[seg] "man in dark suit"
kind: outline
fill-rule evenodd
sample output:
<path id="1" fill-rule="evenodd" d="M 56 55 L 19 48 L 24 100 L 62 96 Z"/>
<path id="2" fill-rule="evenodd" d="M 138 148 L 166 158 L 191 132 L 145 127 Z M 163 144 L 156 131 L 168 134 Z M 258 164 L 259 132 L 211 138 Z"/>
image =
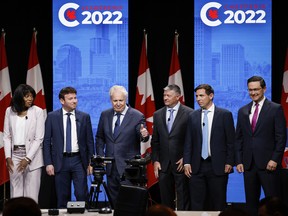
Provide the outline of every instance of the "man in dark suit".
<path id="1" fill-rule="evenodd" d="M 115 85 L 110 88 L 110 99 L 112 104 L 112 108 L 105 110 L 101 114 L 96 135 L 96 151 L 98 156 L 113 157 L 115 161 L 106 165 L 107 183 L 109 195 L 111 196 L 112 207 L 114 207 L 118 196 L 119 188 L 122 184 L 133 184 L 126 179 L 122 179 L 125 169 L 127 166 L 126 160 L 133 158 L 137 155 L 140 155 L 140 144 L 143 140 L 145 142 L 149 140 L 149 134 L 146 128 L 144 127 L 145 123 L 145 118 L 142 113 L 126 104 L 128 96 L 128 93 L 124 86 Z"/>
<path id="2" fill-rule="evenodd" d="M 46 171 L 48 175 L 55 175 L 55 181 L 57 201 L 57 208 L 67 208 L 67 201 L 71 201 L 71 184 L 73 180 L 74 190 L 75 188 L 75 196 L 78 201 L 88 201 L 88 194 L 87 175 L 92 174 L 92 168 L 89 161 L 93 155 L 95 150 L 93 136 L 91 120 L 89 114 L 76 110 L 77 102 L 77 91 L 72 87 L 65 87 L 60 91 L 59 96 L 60 103 L 62 104 L 62 108 L 58 110 L 49 113 L 46 120 L 45 125 L 44 145 L 43 149 L 44 157 L 44 163 L 46 167 Z M 71 149 L 67 150 L 69 137 L 65 132 L 69 131 L 66 126 L 69 125 L 67 120 L 70 116 L 71 128 L 71 143 Z"/>
<path id="3" fill-rule="evenodd" d="M 183 158 L 183 149 L 188 116 L 193 110 L 193 109 L 181 104 L 179 100 L 181 96 L 181 91 L 179 86 L 173 84 L 165 87 L 164 90 L 163 99 L 165 106 L 154 113 L 153 120 L 153 133 L 151 142 L 152 152 L 152 159 L 156 178 L 159 178 L 159 184 L 161 200 L 161 203 L 175 210 L 189 210 L 189 203 L 188 178 L 184 175 Z M 169 132 L 169 126 L 168 126 L 171 122 L 171 128 Z M 171 113 L 170 109 L 173 109 L 172 114 Z M 173 117 L 170 116 L 173 114 Z"/>
<path id="4" fill-rule="evenodd" d="M 234 157 L 234 152 L 235 130 L 233 118 L 231 112 L 225 109 L 217 107 L 213 102 L 214 94 L 213 88 L 207 84 L 201 84 L 194 89 L 197 102 L 201 108 L 195 111 L 189 115 L 185 141 L 184 146 L 184 165 L 185 173 L 190 179 L 189 184 L 191 203 L 191 210 L 196 211 L 210 210 L 217 211 L 221 211 L 225 209 L 226 205 L 226 198 L 228 178 L 228 174 L 233 171 Z M 207 208 L 207 203 L 212 206 Z"/>
<path id="5" fill-rule="evenodd" d="M 277 104 L 268 100 L 264 95 L 266 91 L 266 84 L 263 78 L 258 76 L 254 76 L 248 79 L 247 84 L 250 97 L 252 101 L 239 109 L 236 130 L 236 141 L 235 146 L 236 152 L 235 157 L 238 173 L 244 173 L 244 180 L 246 203 L 249 210 L 252 215 L 257 215 L 257 211 L 262 187 L 266 196 L 276 196 L 280 197 L 280 177 L 279 179 L 282 158 L 287 138 L 286 129 L 286 123 L 283 110 L 280 104 Z"/>

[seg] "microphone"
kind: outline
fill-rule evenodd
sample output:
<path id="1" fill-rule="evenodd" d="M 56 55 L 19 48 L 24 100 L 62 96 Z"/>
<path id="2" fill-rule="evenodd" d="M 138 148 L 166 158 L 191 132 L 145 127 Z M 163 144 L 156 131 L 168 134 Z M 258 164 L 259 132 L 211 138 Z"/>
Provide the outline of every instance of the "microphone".
<path id="1" fill-rule="evenodd" d="M 205 126 L 205 125 L 204 121 L 202 125 Z"/>
<path id="2" fill-rule="evenodd" d="M 28 116 L 25 116 L 26 121 L 28 118 Z"/>

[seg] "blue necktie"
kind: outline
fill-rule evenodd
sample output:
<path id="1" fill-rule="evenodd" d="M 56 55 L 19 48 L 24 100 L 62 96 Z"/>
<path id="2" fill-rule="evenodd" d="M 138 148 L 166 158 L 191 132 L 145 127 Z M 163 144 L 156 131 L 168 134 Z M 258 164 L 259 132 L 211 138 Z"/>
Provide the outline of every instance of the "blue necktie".
<path id="1" fill-rule="evenodd" d="M 113 137 L 116 138 L 119 133 L 120 121 L 120 119 L 121 113 L 118 112 L 116 113 L 117 117 L 117 121 L 116 119 L 114 130 Z"/>
<path id="2" fill-rule="evenodd" d="M 203 159 L 207 159 L 208 157 L 208 135 L 209 131 L 208 122 L 208 118 L 207 113 L 208 115 L 208 110 L 204 110 L 203 126 L 202 133 L 203 138 L 202 143 L 202 151 L 201 155 Z"/>
<path id="3" fill-rule="evenodd" d="M 169 112 L 170 110 L 170 115 L 168 119 L 167 126 L 169 134 L 170 132 L 173 124 L 174 118 L 173 114 L 174 110 L 174 109 L 170 109 Z"/>
<path id="4" fill-rule="evenodd" d="M 71 113 L 67 113 L 67 115 L 66 113 L 67 117 L 66 132 L 66 152 L 69 153 L 72 151 L 71 140 L 71 121 L 70 117 Z"/>

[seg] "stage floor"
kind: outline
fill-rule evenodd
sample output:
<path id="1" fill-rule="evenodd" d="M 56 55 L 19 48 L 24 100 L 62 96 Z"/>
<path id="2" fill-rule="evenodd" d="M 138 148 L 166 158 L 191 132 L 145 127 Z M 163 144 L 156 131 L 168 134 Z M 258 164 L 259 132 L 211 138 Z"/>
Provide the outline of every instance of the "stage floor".
<path id="1" fill-rule="evenodd" d="M 218 216 L 220 212 L 218 211 L 209 211 L 205 212 L 199 211 L 176 211 L 177 216 Z M 101 214 L 98 212 L 88 212 L 86 209 L 85 211 L 82 215 L 82 213 L 71 213 L 73 214 L 68 213 L 66 209 L 60 209 L 59 212 L 59 216 L 72 216 L 70 215 L 77 216 L 93 216 L 98 215 L 109 216 L 113 216 L 113 212 L 109 214 Z M 42 209 L 42 215 L 44 216 L 48 216 L 48 209 Z"/>

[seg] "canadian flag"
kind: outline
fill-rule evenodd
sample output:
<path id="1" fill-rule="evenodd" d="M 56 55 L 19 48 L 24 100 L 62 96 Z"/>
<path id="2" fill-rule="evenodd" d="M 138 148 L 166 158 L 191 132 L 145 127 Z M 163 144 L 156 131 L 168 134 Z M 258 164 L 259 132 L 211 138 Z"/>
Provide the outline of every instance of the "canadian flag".
<path id="1" fill-rule="evenodd" d="M 185 104 L 184 91 L 183 87 L 181 71 L 180 66 L 178 55 L 178 39 L 179 35 L 176 30 L 173 43 L 172 54 L 170 68 L 168 84 L 175 84 L 179 86 L 181 91 L 182 97 L 181 95 L 180 102 L 183 104 Z"/>
<path id="2" fill-rule="evenodd" d="M 7 60 L 6 54 L 5 43 L 5 34 L 4 30 L 2 30 L 0 42 L 0 185 L 4 184 L 5 182 L 9 181 L 9 175 L 8 170 L 6 166 L 6 162 L 4 150 L 3 136 L 4 124 L 5 113 L 6 109 L 10 106 L 11 98 L 11 88 L 10 79 Z"/>
<path id="3" fill-rule="evenodd" d="M 31 45 L 29 59 L 27 76 L 26 81 L 27 84 L 34 88 L 34 89 L 36 93 L 36 97 L 33 103 L 43 109 L 44 115 L 46 119 L 47 114 L 45 98 L 44 89 L 41 71 L 38 59 L 37 48 L 37 40 L 36 35 L 37 37 L 37 32 L 34 28 L 33 32 Z"/>
<path id="4" fill-rule="evenodd" d="M 149 131 L 150 137 L 149 141 L 141 143 L 141 153 L 143 157 L 147 153 L 151 153 L 151 147 L 150 143 L 153 130 L 153 115 L 155 111 L 155 106 L 153 90 L 150 71 L 146 52 L 147 48 L 147 35 L 144 30 L 144 35 L 142 45 L 140 60 L 139 66 L 139 70 L 137 82 L 137 88 L 136 93 L 135 108 L 140 111 L 144 114 L 146 118 L 146 122 L 147 130 Z M 147 165 L 147 187 L 149 188 L 159 181 L 155 178 L 153 166 L 152 162 Z"/>
<path id="5" fill-rule="evenodd" d="M 283 76 L 282 91 L 281 100 L 281 104 L 283 108 L 286 120 L 286 124 L 287 132 L 288 134 L 288 47 L 286 53 L 286 58 L 285 63 Z M 283 168 L 288 169 L 288 143 L 286 140 L 286 147 L 285 149 L 283 158 L 282 163 Z"/>

